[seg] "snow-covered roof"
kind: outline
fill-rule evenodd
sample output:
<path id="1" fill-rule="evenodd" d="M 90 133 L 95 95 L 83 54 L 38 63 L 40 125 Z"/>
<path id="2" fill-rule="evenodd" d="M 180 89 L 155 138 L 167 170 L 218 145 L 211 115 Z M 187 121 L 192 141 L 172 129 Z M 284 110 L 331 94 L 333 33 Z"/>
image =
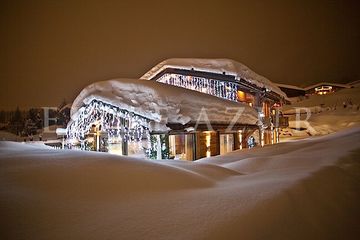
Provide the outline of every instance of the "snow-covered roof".
<path id="1" fill-rule="evenodd" d="M 285 84 L 277 83 L 275 83 L 278 87 L 283 88 L 293 89 L 296 90 L 300 90 L 304 91 L 306 89 L 297 86 Z"/>
<path id="2" fill-rule="evenodd" d="M 182 88 L 153 81 L 147 81 L 135 79 L 115 79 L 111 80 L 93 83 L 84 89 L 82 91 L 74 101 L 71 111 L 72 120 L 76 118 L 78 110 L 85 104 L 89 104 L 94 99 L 104 102 L 135 113 L 139 115 L 163 124 L 172 123 L 178 123 L 185 124 L 191 121 L 197 121 L 203 108 L 205 109 L 210 121 L 214 123 L 230 123 L 236 114 L 238 109 L 242 107 L 243 111 L 236 123 L 241 124 L 256 124 L 258 119 L 258 114 L 254 109 L 246 104 L 232 102 L 202 93 Z"/>
<path id="3" fill-rule="evenodd" d="M 354 80 L 356 81 L 349 82 L 348 85 L 351 86 L 359 86 L 360 84 L 360 80 Z"/>
<path id="4" fill-rule="evenodd" d="M 296 114 L 296 108 L 303 108 L 303 109 L 307 108 L 315 113 L 318 108 L 335 108 L 333 109 L 339 108 L 339 106 L 343 107 L 343 102 L 347 103 L 350 99 L 352 104 L 347 104 L 355 108 L 360 105 L 360 87 L 352 87 L 354 88 L 341 89 L 341 91 L 337 91 L 331 94 L 320 95 L 314 94 L 303 100 L 298 102 L 294 102 L 290 105 L 284 106 L 281 111 L 286 114 Z M 358 115 L 360 114 L 355 111 Z"/>
<path id="5" fill-rule="evenodd" d="M 306 91 L 316 87 L 327 85 L 325 86 L 333 86 L 345 88 L 349 88 L 352 87 L 347 84 L 333 83 L 325 82 L 321 82 L 304 88 Z"/>
<path id="6" fill-rule="evenodd" d="M 276 93 L 285 98 L 286 98 L 286 94 L 279 89 L 276 85 L 266 78 L 256 73 L 249 68 L 243 64 L 230 59 L 214 59 L 192 58 L 172 58 L 164 61 L 158 64 L 142 76 L 141 79 L 151 80 L 158 74 L 164 70 L 168 68 L 172 68 L 188 70 L 194 70 L 204 72 L 222 74 L 225 72 L 228 75 L 233 75 L 237 79 L 243 79 L 248 82 L 254 84 L 260 88 L 266 88 Z"/>

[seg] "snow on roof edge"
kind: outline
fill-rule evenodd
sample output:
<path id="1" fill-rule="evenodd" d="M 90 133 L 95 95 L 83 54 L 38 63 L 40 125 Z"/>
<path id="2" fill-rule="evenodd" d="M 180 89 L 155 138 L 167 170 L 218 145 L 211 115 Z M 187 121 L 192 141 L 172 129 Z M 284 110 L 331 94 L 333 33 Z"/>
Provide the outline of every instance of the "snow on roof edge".
<path id="1" fill-rule="evenodd" d="M 152 120 L 170 123 L 180 123 L 184 124 L 190 121 L 196 121 L 203 108 L 206 109 L 209 117 L 214 123 L 218 122 L 230 122 L 235 113 L 230 110 L 233 108 L 245 108 L 241 118 L 238 121 L 244 124 L 257 125 L 257 112 L 252 108 L 246 104 L 237 103 L 206 94 L 154 81 L 145 81 L 138 79 L 133 79 L 117 78 L 93 83 L 84 88 L 76 98 L 71 109 L 71 119 L 77 118 L 78 111 L 86 104 L 90 103 L 94 99 L 125 109 Z"/>
<path id="2" fill-rule="evenodd" d="M 323 85 L 337 86 L 339 87 L 350 88 L 352 87 L 348 84 L 335 83 L 323 82 L 319 82 L 321 83 L 317 83 L 304 88 L 306 91 L 313 88 Z"/>
<path id="3" fill-rule="evenodd" d="M 214 59 L 200 58 L 171 58 L 163 61 L 158 64 L 151 69 L 142 76 L 141 75 L 140 79 L 150 80 L 164 70 L 168 68 L 175 68 L 187 70 L 192 70 L 192 69 L 204 72 L 214 73 L 221 74 L 224 72 L 228 74 L 233 75 L 237 78 L 241 78 L 247 81 L 260 87 L 265 87 L 278 94 L 286 99 L 287 97 L 285 93 L 280 90 L 276 84 L 272 82 L 268 79 L 256 73 L 244 64 L 235 61 L 231 59 L 223 58 Z"/>
<path id="4" fill-rule="evenodd" d="M 305 91 L 305 89 L 294 85 L 291 85 L 279 83 L 274 83 L 279 87 L 288 88 L 290 89 L 301 90 Z"/>

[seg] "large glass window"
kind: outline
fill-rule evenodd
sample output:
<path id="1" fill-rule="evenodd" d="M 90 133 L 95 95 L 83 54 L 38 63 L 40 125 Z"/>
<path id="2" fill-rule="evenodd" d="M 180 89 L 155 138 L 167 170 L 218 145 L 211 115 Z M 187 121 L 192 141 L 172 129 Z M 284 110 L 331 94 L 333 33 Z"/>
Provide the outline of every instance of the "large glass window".
<path id="1" fill-rule="evenodd" d="M 220 134 L 220 154 L 224 154 L 228 152 L 230 152 L 234 150 L 234 138 L 233 134 Z"/>
<path id="2" fill-rule="evenodd" d="M 193 155 L 194 151 L 193 147 L 194 143 L 194 136 L 191 134 L 180 134 L 178 135 L 170 135 L 169 138 L 169 148 L 170 158 L 184 160 L 193 160 Z"/>
<path id="3" fill-rule="evenodd" d="M 127 142 L 127 151 L 128 151 L 127 155 L 135 157 L 139 157 L 143 158 L 147 156 L 146 155 L 144 149 L 146 149 L 148 147 L 148 143 L 147 139 L 143 139 L 145 140 L 137 141 Z"/>
<path id="4" fill-rule="evenodd" d="M 270 103 L 268 102 L 263 102 L 263 112 L 265 116 L 266 117 L 270 117 L 271 112 L 270 109 Z"/>
<path id="5" fill-rule="evenodd" d="M 243 91 L 239 88 L 237 91 L 237 101 L 240 102 L 248 103 L 251 106 L 253 106 L 255 102 L 255 99 L 253 95 L 249 93 L 247 93 Z"/>

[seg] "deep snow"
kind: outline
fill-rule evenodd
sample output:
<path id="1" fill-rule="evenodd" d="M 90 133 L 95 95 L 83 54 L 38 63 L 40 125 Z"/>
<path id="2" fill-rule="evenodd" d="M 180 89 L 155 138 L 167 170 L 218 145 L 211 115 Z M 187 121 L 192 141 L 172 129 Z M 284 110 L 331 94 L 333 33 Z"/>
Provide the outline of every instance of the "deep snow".
<path id="1" fill-rule="evenodd" d="M 344 89 L 337 92 L 325 95 L 313 95 L 306 99 L 298 102 L 295 102 L 291 105 L 284 106 L 282 110 L 285 115 L 289 116 L 289 128 L 282 130 L 282 136 L 287 138 L 290 134 L 294 137 L 307 137 L 310 135 L 322 135 L 332 133 L 350 127 L 360 125 L 360 86 L 348 89 Z M 295 128 L 301 128 L 304 130 L 300 131 L 296 130 Z M 302 114 L 297 116 L 296 113 L 297 111 Z"/>
<path id="2" fill-rule="evenodd" d="M 79 111 L 84 104 L 88 104 L 95 99 L 130 111 L 142 116 L 160 123 L 160 126 L 169 123 L 176 123 L 185 124 L 191 121 L 195 122 L 199 119 L 204 120 L 204 109 L 208 118 L 213 123 L 229 123 L 236 117 L 239 110 L 241 109 L 241 114 L 239 118 L 235 118 L 236 123 L 257 125 L 258 115 L 255 109 L 244 103 L 237 103 L 198 92 L 153 81 L 147 81 L 135 79 L 126 79 L 122 78 L 105 81 L 97 82 L 85 87 L 74 101 L 71 111 L 71 116 L 74 120 L 81 111 Z"/>
<path id="3" fill-rule="evenodd" d="M 360 128 L 353 128 L 334 134 L 247 150 L 237 151 L 224 155 L 191 162 L 171 160 L 152 161 L 92 152 L 55 150 L 39 145 L 4 142 L 0 142 L 0 185 L 1 239 L 358 239 L 360 219 L 360 166 L 359 162 L 360 150 Z"/>

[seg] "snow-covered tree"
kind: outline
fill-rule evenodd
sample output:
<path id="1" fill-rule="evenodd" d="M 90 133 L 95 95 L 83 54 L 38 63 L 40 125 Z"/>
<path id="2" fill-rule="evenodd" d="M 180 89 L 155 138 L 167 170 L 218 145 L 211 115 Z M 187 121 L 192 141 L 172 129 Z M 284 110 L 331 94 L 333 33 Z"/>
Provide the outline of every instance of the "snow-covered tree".
<path id="1" fill-rule="evenodd" d="M 68 107 L 68 104 L 65 99 L 64 99 L 60 105 L 59 104 L 58 110 L 56 115 L 57 119 L 57 124 L 62 125 L 64 127 L 66 127 L 67 124 L 70 120 L 70 107 Z"/>
<path id="2" fill-rule="evenodd" d="M 23 130 L 24 124 L 23 115 L 20 110 L 19 107 L 17 107 L 10 121 L 9 128 L 10 132 L 14 133 L 15 134 L 20 135 Z"/>

